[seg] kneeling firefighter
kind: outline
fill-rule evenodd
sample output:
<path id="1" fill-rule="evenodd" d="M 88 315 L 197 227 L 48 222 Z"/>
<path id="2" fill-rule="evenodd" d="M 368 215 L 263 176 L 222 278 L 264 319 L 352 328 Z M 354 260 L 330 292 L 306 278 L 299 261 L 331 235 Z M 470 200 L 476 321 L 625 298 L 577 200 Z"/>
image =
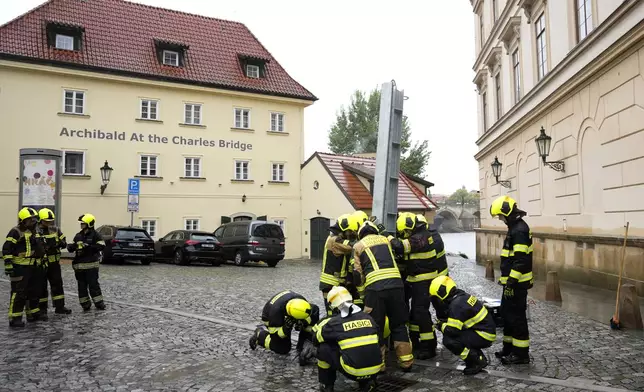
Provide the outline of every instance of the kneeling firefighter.
<path id="1" fill-rule="evenodd" d="M 341 286 L 336 286 L 329 293 L 328 298 L 335 315 L 324 319 L 317 325 L 313 329 L 315 333 L 315 340 L 319 347 L 317 351 L 318 363 L 318 375 L 321 392 L 333 392 L 335 379 L 338 370 L 351 380 L 358 381 L 360 391 L 375 391 L 376 378 L 383 364 L 379 343 L 378 332 L 378 327 L 372 317 L 352 303 L 352 297 L 348 290 Z"/>
<path id="2" fill-rule="evenodd" d="M 492 316 L 477 298 L 457 288 L 455 283 L 449 276 L 440 276 L 433 280 L 429 289 L 430 294 L 447 305 L 447 320 L 438 323 L 443 334 L 443 345 L 454 354 L 464 360 L 466 365 L 463 371 L 466 375 L 477 374 L 488 365 L 488 361 L 481 349 L 489 347 L 493 344 L 496 338 L 496 326 Z"/>
<path id="3" fill-rule="evenodd" d="M 293 329 L 300 331 L 296 348 L 301 365 L 305 365 L 314 356 L 312 340 L 312 326 L 319 321 L 319 309 L 317 305 L 311 304 L 301 295 L 290 290 L 285 290 L 275 295 L 265 304 L 261 316 L 264 326 L 256 328 L 249 341 L 250 348 L 254 350 L 258 344 L 266 349 L 281 355 L 287 355 L 291 349 L 291 333 Z"/>

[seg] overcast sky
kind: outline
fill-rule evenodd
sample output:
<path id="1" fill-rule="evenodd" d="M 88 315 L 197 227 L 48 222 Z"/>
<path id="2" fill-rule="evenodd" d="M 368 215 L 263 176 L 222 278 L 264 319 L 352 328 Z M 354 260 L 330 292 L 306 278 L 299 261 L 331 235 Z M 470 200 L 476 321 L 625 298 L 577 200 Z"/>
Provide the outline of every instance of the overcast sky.
<path id="1" fill-rule="evenodd" d="M 463 185 L 470 189 L 478 189 L 477 164 L 473 157 L 477 150 L 475 143 L 477 135 L 477 107 L 472 67 L 474 60 L 474 26 L 470 2 L 466 0 L 321 0 L 315 1 L 289 0 L 216 0 L 135 0 L 141 3 L 242 22 L 251 30 L 290 74 L 320 99 L 305 111 L 305 153 L 307 157 L 315 151 L 327 151 L 327 133 L 340 106 L 349 102 L 350 96 L 355 89 L 369 90 L 393 79 L 409 98 L 405 103 L 404 113 L 409 117 L 414 140 L 428 140 L 432 153 L 426 171 L 426 178 L 435 183 L 432 193 L 450 193 Z M 1 1 L 0 25 L 44 2 L 40 0 Z"/>

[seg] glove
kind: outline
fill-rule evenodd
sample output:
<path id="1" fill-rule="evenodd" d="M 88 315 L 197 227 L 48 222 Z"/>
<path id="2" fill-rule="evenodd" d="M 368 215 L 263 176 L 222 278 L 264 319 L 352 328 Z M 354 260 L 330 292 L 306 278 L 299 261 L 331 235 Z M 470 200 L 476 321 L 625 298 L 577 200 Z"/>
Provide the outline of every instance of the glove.
<path id="1" fill-rule="evenodd" d="M 438 320 L 437 321 L 435 325 L 436 329 L 440 330 L 441 331 L 442 331 L 442 327 L 445 321 L 440 319 Z"/>
<path id="2" fill-rule="evenodd" d="M 514 296 L 514 289 L 509 287 L 506 287 L 503 292 L 503 296 L 507 298 L 510 298 Z"/>
<path id="3" fill-rule="evenodd" d="M 294 328 L 296 331 L 300 331 L 306 328 L 307 324 L 304 320 L 299 320 L 295 323 Z"/>
<path id="4" fill-rule="evenodd" d="M 13 269 L 5 269 L 4 272 L 4 274 L 10 277 L 12 277 L 13 273 Z"/>
<path id="5" fill-rule="evenodd" d="M 296 323 L 296 321 L 294 318 L 290 317 L 286 317 L 284 321 L 284 329 L 292 330 L 295 325 Z"/>

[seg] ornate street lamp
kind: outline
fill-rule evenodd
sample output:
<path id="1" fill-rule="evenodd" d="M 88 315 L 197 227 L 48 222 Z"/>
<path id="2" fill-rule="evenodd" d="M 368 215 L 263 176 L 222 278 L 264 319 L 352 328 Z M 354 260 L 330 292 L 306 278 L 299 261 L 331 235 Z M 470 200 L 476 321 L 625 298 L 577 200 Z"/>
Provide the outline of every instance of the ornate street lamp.
<path id="1" fill-rule="evenodd" d="M 498 159 L 499 158 L 495 156 L 495 158 L 491 165 L 493 174 L 496 180 L 496 184 L 500 184 L 504 187 L 508 188 L 512 187 L 510 181 L 504 180 L 499 180 L 500 174 L 501 174 L 502 164 Z"/>
<path id="2" fill-rule="evenodd" d="M 102 184 L 100 188 L 101 192 L 101 195 L 103 195 L 105 190 L 110 182 L 111 174 L 113 170 L 108 164 L 107 160 L 106 160 L 103 166 L 100 168 Z"/>
<path id="3" fill-rule="evenodd" d="M 550 150 L 552 137 L 551 137 L 545 133 L 545 128 L 541 127 L 539 136 L 535 140 L 537 147 L 538 152 L 541 157 L 544 164 L 545 165 L 556 171 L 563 172 L 565 171 L 565 163 L 562 161 L 553 161 L 549 162 L 546 160 L 549 154 Z"/>

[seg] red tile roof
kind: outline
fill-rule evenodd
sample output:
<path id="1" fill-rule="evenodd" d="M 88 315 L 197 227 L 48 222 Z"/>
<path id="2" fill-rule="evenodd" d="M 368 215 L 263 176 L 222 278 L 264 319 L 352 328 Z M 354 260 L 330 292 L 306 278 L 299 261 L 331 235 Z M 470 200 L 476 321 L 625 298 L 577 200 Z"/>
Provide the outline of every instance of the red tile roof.
<path id="1" fill-rule="evenodd" d="M 368 188 L 364 186 L 357 175 L 372 179 L 375 173 L 376 163 L 375 159 L 362 157 L 338 155 L 320 152 L 316 152 L 302 165 L 305 166 L 308 162 L 317 157 L 355 209 L 371 209 L 373 201 L 372 197 Z M 400 172 L 398 190 L 398 208 L 401 210 L 428 210 L 435 209 L 436 205 L 414 185 L 410 179 L 402 172 Z"/>
<path id="2" fill-rule="evenodd" d="M 244 24 L 118 0 L 51 0 L 0 27 L 0 58 L 28 61 L 150 78 L 279 96 L 290 97 L 313 101 L 318 99 L 292 78 L 288 74 Z M 84 27 L 81 50 L 75 52 L 56 49 L 48 46 L 45 26 L 49 22 Z M 183 68 L 159 64 L 155 50 L 155 40 L 178 43 L 188 47 Z M 267 60 L 265 77 L 257 79 L 245 77 L 239 57 Z"/>

